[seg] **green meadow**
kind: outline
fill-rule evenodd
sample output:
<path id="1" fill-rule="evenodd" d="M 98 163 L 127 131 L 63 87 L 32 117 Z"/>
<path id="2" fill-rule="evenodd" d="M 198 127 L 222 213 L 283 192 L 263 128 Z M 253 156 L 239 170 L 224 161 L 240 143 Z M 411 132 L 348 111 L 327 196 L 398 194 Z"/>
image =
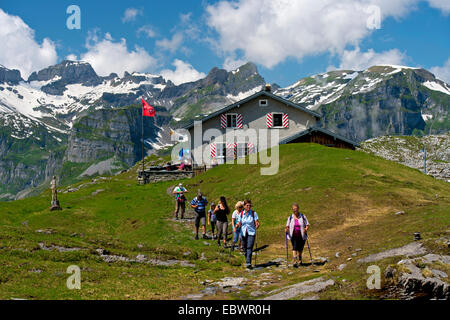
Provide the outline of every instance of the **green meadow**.
<path id="1" fill-rule="evenodd" d="M 269 291 L 279 287 L 320 276 L 335 279 L 336 285 L 319 294 L 322 299 L 379 299 L 382 293 L 370 291 L 365 287 L 367 264 L 357 264 L 357 258 L 412 242 L 414 232 L 421 232 L 426 247 L 435 252 L 448 253 L 448 248 L 437 246 L 435 239 L 449 235 L 450 215 L 450 185 L 410 168 L 358 151 L 329 148 L 314 144 L 292 144 L 280 146 L 279 173 L 272 176 L 261 176 L 260 171 L 261 165 L 226 164 L 210 170 L 192 179 L 182 181 L 189 191 L 187 198 L 192 199 L 199 188 L 211 203 L 224 194 L 233 208 L 236 201 L 250 198 L 262 224 L 257 239 L 258 246 L 269 245 L 258 254 L 258 264 L 286 257 L 284 226 L 290 213 L 290 205 L 297 201 L 310 222 L 310 243 L 313 257 L 329 257 L 329 262 L 322 266 L 306 266 L 298 269 L 275 267 L 247 271 L 244 267 L 244 258 L 240 253 L 217 247 L 212 240 L 194 240 L 193 224 L 173 221 L 174 199 L 169 192 L 178 181 L 160 182 L 143 186 L 137 185 L 136 172 L 138 165 L 129 172 L 93 182 L 85 181 L 69 186 L 73 188 L 81 186 L 79 191 L 64 193 L 70 187 L 62 185 L 59 198 L 63 211 L 49 212 L 51 196 L 49 189 L 38 196 L 12 202 L 0 202 L 0 299 L 179 299 L 188 294 L 198 293 L 205 288 L 200 282 L 207 280 L 217 281 L 224 277 L 247 277 L 250 283 L 242 291 L 219 293 L 206 299 L 253 299 L 250 293 L 254 290 Z M 195 266 L 163 266 L 134 262 L 105 262 L 96 251 L 100 248 L 113 255 L 134 259 L 138 255 L 165 261 L 173 259 L 186 261 Z M 81 290 L 70 290 L 66 287 L 67 269 L 71 264 L 81 267 Z M 262 287 L 251 284 L 267 271 L 273 275 L 272 280 Z M 50 247 L 79 248 L 75 251 L 43 250 L 41 246 Z M 388 259 L 379 263 L 381 268 L 398 260 Z M 335 268 L 344 262 L 349 266 L 341 272 Z M 356 257 L 351 255 L 357 247 L 361 249 Z M 310 261 L 306 250 L 303 256 L 305 261 Z M 404 215 L 394 215 L 399 211 L 405 211 Z M 336 252 L 342 253 L 339 258 L 334 257 Z"/>

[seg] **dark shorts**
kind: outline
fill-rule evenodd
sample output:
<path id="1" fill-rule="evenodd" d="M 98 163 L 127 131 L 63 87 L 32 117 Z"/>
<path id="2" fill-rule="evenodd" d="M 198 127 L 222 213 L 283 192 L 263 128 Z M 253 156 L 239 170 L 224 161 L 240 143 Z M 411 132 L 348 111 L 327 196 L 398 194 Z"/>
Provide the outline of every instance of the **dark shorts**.
<path id="1" fill-rule="evenodd" d="M 291 239 L 291 242 L 293 247 L 293 251 L 297 251 L 302 252 L 305 244 L 305 240 L 303 240 L 301 236 L 295 237 L 294 235 Z"/>
<path id="2" fill-rule="evenodd" d="M 195 215 L 196 214 L 194 222 L 196 227 L 198 228 L 200 225 L 205 226 L 206 224 L 206 216 L 205 212 L 201 213 L 197 213 L 196 211 Z"/>

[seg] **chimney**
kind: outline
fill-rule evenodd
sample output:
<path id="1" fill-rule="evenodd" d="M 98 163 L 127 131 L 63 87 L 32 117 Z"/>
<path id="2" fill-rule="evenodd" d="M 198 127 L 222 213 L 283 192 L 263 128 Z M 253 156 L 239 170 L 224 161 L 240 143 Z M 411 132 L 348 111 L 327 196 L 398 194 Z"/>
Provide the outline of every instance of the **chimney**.
<path id="1" fill-rule="evenodd" d="M 271 85 L 270 84 L 266 84 L 264 90 L 264 91 L 269 92 L 271 92 Z"/>

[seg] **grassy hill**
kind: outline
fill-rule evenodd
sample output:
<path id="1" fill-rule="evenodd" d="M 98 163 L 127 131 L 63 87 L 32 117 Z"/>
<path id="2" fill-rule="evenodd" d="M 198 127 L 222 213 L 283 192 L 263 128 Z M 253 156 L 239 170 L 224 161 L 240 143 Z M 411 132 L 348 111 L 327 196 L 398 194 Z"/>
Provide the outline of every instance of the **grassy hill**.
<path id="1" fill-rule="evenodd" d="M 197 293 L 205 288 L 199 283 L 207 279 L 215 281 L 228 276 L 249 278 L 249 284 L 239 292 L 220 293 L 209 298 L 251 298 L 250 292 L 257 289 L 266 292 L 278 287 L 320 276 L 334 278 L 336 285 L 320 294 L 320 298 L 349 299 L 379 298 L 380 293 L 366 290 L 366 264 L 360 265 L 354 261 L 354 249 L 359 248 L 358 257 L 411 243 L 413 232 L 421 232 L 425 245 L 437 251 L 448 249 L 435 246 L 435 239 L 449 234 L 450 216 L 450 186 L 418 171 L 362 152 L 329 148 L 313 144 L 297 144 L 280 146 L 280 171 L 275 176 L 260 176 L 260 165 L 223 165 L 184 182 L 190 192 L 188 198 L 192 198 L 200 188 L 210 201 L 217 201 L 219 196 L 226 195 L 231 206 L 240 199 L 251 198 L 262 224 L 258 237 L 258 246 L 269 245 L 258 257 L 258 263 L 285 257 L 285 240 L 283 227 L 290 212 L 291 202 L 298 202 L 311 223 L 310 239 L 313 256 L 329 257 L 330 262 L 320 267 L 303 267 L 297 270 L 273 267 L 249 272 L 243 268 L 244 259 L 240 254 L 217 248 L 211 240 L 193 240 L 192 225 L 171 221 L 175 201 L 166 191 L 178 182 L 163 182 L 142 186 L 137 185 L 135 169 L 125 174 L 76 185 L 78 191 L 59 194 L 64 211 L 49 212 L 51 194 L 48 190 L 38 197 L 7 203 L 0 203 L 0 298 L 53 299 L 176 299 L 190 293 Z M 106 263 L 97 251 L 100 247 L 109 255 L 133 258 L 140 254 L 164 261 L 172 259 L 182 260 L 196 266 L 160 266 L 132 261 Z M 81 269 L 82 289 L 73 291 L 66 289 L 66 268 L 71 265 L 78 265 Z M 265 272 L 273 274 L 273 279 L 261 287 L 254 282 Z M 344 271 L 337 271 L 336 267 L 344 262 L 349 265 Z M 378 264 L 381 268 L 394 261 L 388 259 Z M 405 215 L 394 215 L 399 211 L 404 211 Z M 341 252 L 341 256 L 336 259 L 335 252 Z M 76 247 L 78 251 L 66 251 Z M 310 260 L 304 253 L 304 261 Z"/>

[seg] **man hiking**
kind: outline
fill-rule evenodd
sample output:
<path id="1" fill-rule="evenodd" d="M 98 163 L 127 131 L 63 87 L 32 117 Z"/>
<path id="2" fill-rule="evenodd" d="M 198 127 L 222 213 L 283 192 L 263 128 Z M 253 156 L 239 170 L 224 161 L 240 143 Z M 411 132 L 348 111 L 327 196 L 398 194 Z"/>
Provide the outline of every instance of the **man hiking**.
<path id="1" fill-rule="evenodd" d="M 187 188 L 186 190 L 183 186 L 181 182 L 179 185 L 175 187 L 172 193 L 176 195 L 176 200 L 175 217 L 177 221 L 178 219 L 178 214 L 181 210 L 181 219 L 185 218 L 184 217 L 185 209 L 185 203 L 186 199 L 184 194 L 188 192 Z"/>
<path id="2" fill-rule="evenodd" d="M 303 249 L 307 238 L 307 231 L 309 227 L 309 223 L 305 215 L 299 212 L 299 206 L 297 203 L 293 203 L 291 208 L 293 213 L 288 219 L 286 225 L 285 230 L 288 241 L 290 238 L 293 248 L 293 265 L 296 269 L 298 267 L 298 263 L 301 263 L 302 257 L 301 259 Z"/>
<path id="3" fill-rule="evenodd" d="M 201 192 L 198 192 L 197 197 L 194 198 L 191 202 L 191 207 L 194 208 L 195 214 L 196 212 L 195 223 L 196 233 L 195 240 L 199 239 L 198 235 L 200 223 L 201 223 L 202 227 L 203 239 L 207 239 L 206 232 L 206 206 L 209 202 L 203 196 Z"/>
<path id="4" fill-rule="evenodd" d="M 259 228 L 260 224 L 258 216 L 255 211 L 251 210 L 252 204 L 250 200 L 244 200 L 244 210 L 240 214 L 238 218 L 238 227 L 241 231 L 241 240 L 245 251 L 246 261 L 246 267 L 251 270 L 252 266 L 251 263 L 252 257 L 253 247 L 255 242 L 256 236 L 256 230 Z"/>

